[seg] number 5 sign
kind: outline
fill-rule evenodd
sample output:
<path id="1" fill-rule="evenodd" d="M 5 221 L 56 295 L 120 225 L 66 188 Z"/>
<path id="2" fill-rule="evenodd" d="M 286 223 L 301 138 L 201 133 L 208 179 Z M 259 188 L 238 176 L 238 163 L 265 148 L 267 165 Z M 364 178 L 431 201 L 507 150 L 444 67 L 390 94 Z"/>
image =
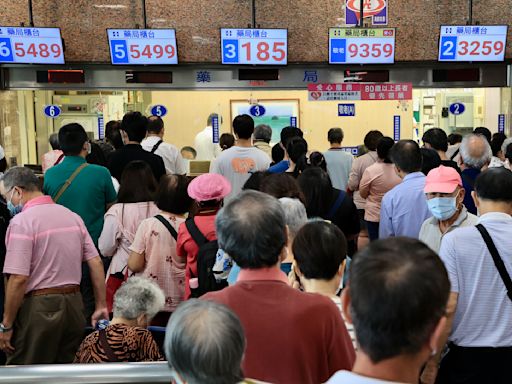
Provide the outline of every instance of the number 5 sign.
<path id="1" fill-rule="evenodd" d="M 166 115 L 167 113 L 167 109 L 165 106 L 161 105 L 156 105 L 151 108 L 151 114 L 154 116 L 162 117 Z"/>

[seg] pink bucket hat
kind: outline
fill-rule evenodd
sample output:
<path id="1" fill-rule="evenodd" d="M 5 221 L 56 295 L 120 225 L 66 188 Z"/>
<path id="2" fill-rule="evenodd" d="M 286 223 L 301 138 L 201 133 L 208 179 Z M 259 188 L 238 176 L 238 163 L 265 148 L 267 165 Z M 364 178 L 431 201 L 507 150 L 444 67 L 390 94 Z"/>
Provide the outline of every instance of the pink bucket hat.
<path id="1" fill-rule="evenodd" d="M 457 186 L 463 186 L 461 177 L 455 169 L 450 167 L 441 166 L 434 169 L 429 172 L 426 178 L 426 182 L 424 190 L 425 193 L 452 193 L 456 190 Z"/>
<path id="2" fill-rule="evenodd" d="M 192 180 L 189 185 L 187 191 L 190 197 L 197 201 L 221 200 L 229 194 L 231 193 L 232 188 L 230 182 L 224 177 L 218 174 L 208 173 L 209 174 L 204 174 L 197 177 Z"/>

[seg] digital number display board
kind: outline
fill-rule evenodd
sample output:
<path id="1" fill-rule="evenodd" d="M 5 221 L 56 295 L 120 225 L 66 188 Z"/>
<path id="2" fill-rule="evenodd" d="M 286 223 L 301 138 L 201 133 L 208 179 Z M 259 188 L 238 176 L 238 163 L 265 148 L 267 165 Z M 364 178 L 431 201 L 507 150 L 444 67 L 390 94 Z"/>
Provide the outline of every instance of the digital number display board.
<path id="1" fill-rule="evenodd" d="M 0 63 L 29 64 L 65 64 L 64 52 L 60 30 L 59 28 L 10 27 L 6 27 L 0 26 Z"/>
<path id="2" fill-rule="evenodd" d="M 395 38 L 396 32 L 394 28 L 377 29 L 359 28 L 330 28 L 329 33 L 329 64 L 393 64 L 395 53 Z"/>
<path id="3" fill-rule="evenodd" d="M 264 65 L 287 65 L 287 29 L 221 29 L 221 40 L 222 64 L 241 64 Z"/>
<path id="4" fill-rule="evenodd" d="M 176 38 L 174 29 L 107 29 L 112 65 L 169 65 L 178 64 L 178 55 Z"/>
<path id="5" fill-rule="evenodd" d="M 438 60 L 452 62 L 473 62 L 496 61 L 503 61 L 505 57 L 507 30 L 507 26 L 442 26 L 440 34 Z"/>

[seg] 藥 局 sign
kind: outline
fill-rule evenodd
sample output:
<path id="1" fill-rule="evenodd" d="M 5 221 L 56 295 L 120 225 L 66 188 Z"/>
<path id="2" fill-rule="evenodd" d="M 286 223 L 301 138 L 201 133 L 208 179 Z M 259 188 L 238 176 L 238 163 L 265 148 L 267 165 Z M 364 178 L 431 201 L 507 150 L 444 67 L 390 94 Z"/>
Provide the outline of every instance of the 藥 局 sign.
<path id="1" fill-rule="evenodd" d="M 308 84 L 308 100 L 311 101 L 354 101 L 367 100 L 374 101 L 397 100 L 412 100 L 412 83 L 395 83 L 391 84 L 385 83 L 336 83 L 334 84 Z"/>
<path id="2" fill-rule="evenodd" d="M 372 25 L 379 26 L 387 25 L 388 21 L 388 15 L 387 0 L 363 0 L 363 18 L 371 18 Z M 345 0 L 345 24 L 351 26 L 359 25 L 360 17 L 360 12 L 361 0 Z"/>

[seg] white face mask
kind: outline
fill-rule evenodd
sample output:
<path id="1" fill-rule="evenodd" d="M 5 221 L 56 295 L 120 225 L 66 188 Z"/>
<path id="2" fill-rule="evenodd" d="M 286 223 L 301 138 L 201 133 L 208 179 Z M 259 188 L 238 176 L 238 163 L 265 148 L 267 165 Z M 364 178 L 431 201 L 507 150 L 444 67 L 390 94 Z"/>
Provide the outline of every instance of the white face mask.
<path id="1" fill-rule="evenodd" d="M 88 148 L 87 152 L 89 156 L 92 152 L 92 145 L 89 141 L 88 143 Z"/>

